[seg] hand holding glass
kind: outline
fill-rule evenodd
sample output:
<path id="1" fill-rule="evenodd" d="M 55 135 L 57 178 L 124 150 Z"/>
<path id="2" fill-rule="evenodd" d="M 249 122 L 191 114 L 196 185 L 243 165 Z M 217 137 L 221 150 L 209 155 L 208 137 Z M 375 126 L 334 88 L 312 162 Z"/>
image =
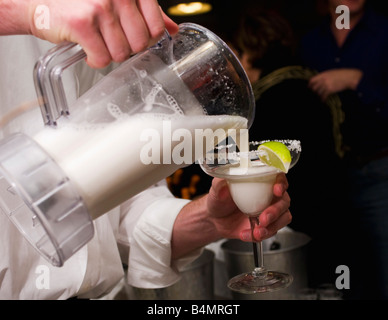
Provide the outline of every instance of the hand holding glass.
<path id="1" fill-rule="evenodd" d="M 202 160 L 200 164 L 204 171 L 211 176 L 226 179 L 228 183 L 232 198 L 239 209 L 249 217 L 251 223 L 252 237 L 255 226 L 259 224 L 258 218 L 262 211 L 270 205 L 273 195 L 273 187 L 277 176 L 281 171 L 265 164 L 260 159 L 260 153 L 256 148 L 262 143 L 258 142 L 250 142 L 248 152 L 236 152 L 236 144 L 231 144 L 217 148 L 214 152 L 208 154 L 207 158 Z M 288 287 L 292 282 L 292 276 L 284 273 L 267 270 L 264 266 L 262 245 L 261 242 L 253 242 L 255 265 L 255 269 L 251 272 L 239 275 L 229 280 L 228 287 L 232 290 L 242 293 L 252 294 L 254 293 L 274 291 L 280 289 Z M 291 169 L 297 162 L 299 158 L 301 149 L 299 141 L 291 140 L 279 141 L 284 143 L 290 151 L 292 160 L 290 166 Z"/>

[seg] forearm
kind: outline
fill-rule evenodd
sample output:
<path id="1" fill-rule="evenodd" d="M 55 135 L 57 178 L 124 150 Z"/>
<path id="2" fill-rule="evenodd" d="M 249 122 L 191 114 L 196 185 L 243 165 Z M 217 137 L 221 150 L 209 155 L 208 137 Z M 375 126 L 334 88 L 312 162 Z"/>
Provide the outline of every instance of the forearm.
<path id="1" fill-rule="evenodd" d="M 348 83 L 348 88 L 351 90 L 357 90 L 358 87 L 364 75 L 364 74 L 361 70 L 357 69 L 346 69 L 349 73 L 350 76 L 347 78 L 349 82 Z"/>
<path id="2" fill-rule="evenodd" d="M 181 211 L 177 217 L 174 226 L 171 243 L 172 253 L 171 259 L 173 260 L 178 259 L 190 253 L 191 252 L 219 239 L 218 233 L 207 212 L 207 207 L 206 196 L 198 200 L 193 201 L 186 205 Z"/>
<path id="3" fill-rule="evenodd" d="M 227 182 L 225 180 L 214 178 L 211 189 L 207 195 L 197 200 L 191 202 L 182 207 L 174 222 L 173 229 L 171 236 L 171 260 L 175 260 L 181 258 L 206 245 L 221 239 L 238 239 L 246 241 L 252 241 L 252 233 L 249 220 L 237 207 L 232 199 Z M 288 187 L 288 182 L 285 175 L 281 173 L 278 177 L 273 189 L 274 194 L 273 203 L 260 214 L 260 227 L 255 227 L 254 236 L 255 241 L 261 241 L 276 234 L 276 232 L 291 222 L 291 214 L 289 210 L 290 200 L 288 193 L 286 191 Z"/>
<path id="4" fill-rule="evenodd" d="M 30 17 L 32 16 L 30 12 L 30 0 L 0 0 L 0 35 L 30 34 Z"/>

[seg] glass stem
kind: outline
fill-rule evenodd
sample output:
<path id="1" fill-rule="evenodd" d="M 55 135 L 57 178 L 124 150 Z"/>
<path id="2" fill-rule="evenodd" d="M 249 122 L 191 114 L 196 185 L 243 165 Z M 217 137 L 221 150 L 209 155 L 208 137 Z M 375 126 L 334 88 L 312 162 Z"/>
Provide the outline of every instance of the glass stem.
<path id="1" fill-rule="evenodd" d="M 251 231 L 253 248 L 255 267 L 254 271 L 252 272 L 253 276 L 262 278 L 266 278 L 267 272 L 264 266 L 264 256 L 263 252 L 262 243 L 261 241 L 257 242 L 254 241 L 254 231 L 256 224 L 258 227 L 259 223 L 258 217 L 250 217 Z"/>

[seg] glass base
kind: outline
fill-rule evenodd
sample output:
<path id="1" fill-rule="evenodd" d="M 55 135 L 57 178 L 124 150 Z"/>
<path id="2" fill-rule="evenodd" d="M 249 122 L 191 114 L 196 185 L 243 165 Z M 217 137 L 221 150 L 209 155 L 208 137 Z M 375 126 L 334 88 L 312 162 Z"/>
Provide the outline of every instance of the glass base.
<path id="1" fill-rule="evenodd" d="M 228 281 L 228 287 L 232 290 L 240 293 L 251 294 L 269 292 L 275 291 L 281 289 L 287 288 L 291 284 L 293 280 L 292 276 L 287 274 L 274 271 L 267 271 L 266 276 L 264 277 L 254 275 L 254 272 L 249 273 L 241 274 L 233 278 Z"/>

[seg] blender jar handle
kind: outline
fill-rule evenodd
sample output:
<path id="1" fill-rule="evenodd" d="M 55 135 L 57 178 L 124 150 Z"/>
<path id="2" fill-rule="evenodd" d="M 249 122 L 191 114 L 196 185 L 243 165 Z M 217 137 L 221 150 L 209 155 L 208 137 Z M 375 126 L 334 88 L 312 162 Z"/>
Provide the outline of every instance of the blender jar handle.
<path id="1" fill-rule="evenodd" d="M 68 105 L 62 81 L 62 73 L 68 68 L 86 57 L 86 53 L 84 51 L 78 44 L 68 42 L 64 42 L 47 51 L 47 54 L 40 58 L 35 65 L 33 74 L 35 87 L 43 118 L 45 124 L 54 126 L 56 125 L 56 121 L 62 114 L 69 114 Z"/>
<path id="2" fill-rule="evenodd" d="M 47 52 L 47 54 L 40 58 L 35 65 L 33 74 L 35 87 L 43 118 L 45 124 L 49 125 L 56 126 L 56 120 L 62 115 L 69 115 L 69 110 L 62 79 L 62 73 L 68 68 L 86 57 L 86 53 L 81 46 L 75 43 L 67 42 L 63 42 Z M 172 39 L 166 28 L 164 37 L 171 41 Z M 156 46 L 161 46 L 160 40 Z"/>

